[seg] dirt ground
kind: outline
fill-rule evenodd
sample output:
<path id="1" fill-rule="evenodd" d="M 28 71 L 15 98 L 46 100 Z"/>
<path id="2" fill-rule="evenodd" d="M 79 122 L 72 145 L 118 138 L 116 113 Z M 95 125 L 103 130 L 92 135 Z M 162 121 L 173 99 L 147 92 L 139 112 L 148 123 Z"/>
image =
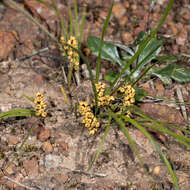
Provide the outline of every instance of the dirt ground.
<path id="1" fill-rule="evenodd" d="M 63 82 L 61 67 L 64 63 L 57 48 L 38 27 L 4 0 L 0 4 L 0 113 L 18 108 L 32 108 L 33 104 L 23 97 L 23 93 L 31 97 L 38 91 L 44 94 L 48 105 L 48 116 L 43 120 L 38 121 L 33 117 L 28 118 L 23 117 L 4 119 L 0 121 L 0 166 L 2 170 L 0 178 L 0 189 L 10 189 L 21 190 L 25 189 L 54 190 L 76 189 L 81 190 L 162 190 L 173 190 L 172 180 L 158 154 L 144 135 L 132 126 L 127 127 L 136 144 L 147 169 L 148 174 L 140 167 L 138 160 L 125 137 L 118 126 L 113 125 L 106 139 L 101 153 L 90 174 L 86 171 L 94 156 L 103 136 L 105 128 L 103 123 L 97 134 L 92 137 L 80 122 L 80 117 L 76 117 L 74 111 L 68 107 L 60 88 Z M 139 31 L 149 29 L 157 24 L 167 4 L 167 0 L 157 0 L 148 20 L 149 5 L 150 1 L 119 0 L 115 2 L 110 23 L 106 33 L 105 40 L 110 40 L 128 45 L 136 38 Z M 167 38 L 162 54 L 174 54 L 178 56 L 178 64 L 190 68 L 190 58 L 182 59 L 181 53 L 190 55 L 190 7 L 189 0 L 174 1 L 173 8 L 158 35 L 163 36 Z M 176 172 L 181 190 L 190 190 L 190 151 L 167 135 L 153 134 L 161 148 L 169 160 Z M 186 106 L 186 116 L 181 111 L 180 107 L 176 104 L 163 101 L 159 103 L 146 102 L 138 104 L 146 114 L 158 120 L 174 123 L 181 127 L 186 127 L 185 122 L 190 123 L 190 107 Z M 87 14 L 84 33 L 83 50 L 86 50 L 85 42 L 88 35 L 100 36 L 103 23 L 112 0 L 78 0 L 80 14 L 83 6 L 87 6 Z M 16 0 L 19 4 L 59 39 L 61 31 L 56 15 L 46 7 L 30 0 Z M 190 83 L 184 84 L 173 83 L 169 86 L 164 86 L 160 80 L 154 78 L 139 85 L 152 95 L 163 96 L 177 100 L 176 89 L 181 90 L 184 101 L 190 102 Z M 78 101 L 86 99 L 92 93 L 90 81 L 87 77 L 82 76 L 80 86 L 72 85 L 71 96 L 73 104 Z M 56 0 L 58 6 L 67 21 L 69 19 L 68 6 L 73 6 L 73 1 Z M 18 156 L 16 155 L 27 133 L 35 124 L 35 127 Z M 102 77 L 109 68 L 114 69 L 114 64 L 103 61 Z M 25 56 L 48 47 L 50 48 L 40 54 L 29 57 Z M 94 68 L 96 58 L 89 54 L 90 65 Z M 81 67 L 81 73 L 85 73 L 85 68 Z M 2 171 L 8 165 L 6 173 Z M 12 158 L 16 158 L 13 162 L 9 164 Z M 179 130 L 175 130 L 179 134 L 183 133 Z"/>

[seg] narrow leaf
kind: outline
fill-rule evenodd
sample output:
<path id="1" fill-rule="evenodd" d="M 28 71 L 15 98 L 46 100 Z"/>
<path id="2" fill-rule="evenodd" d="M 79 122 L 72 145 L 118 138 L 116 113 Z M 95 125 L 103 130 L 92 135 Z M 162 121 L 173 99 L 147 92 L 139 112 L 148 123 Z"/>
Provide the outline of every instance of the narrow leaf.
<path id="1" fill-rule="evenodd" d="M 100 153 L 103 146 L 105 140 L 109 131 L 110 127 L 111 119 L 112 119 L 111 115 L 109 115 L 108 122 L 107 127 L 106 125 L 106 130 L 105 131 L 102 139 L 97 151 L 96 152 L 95 156 L 92 161 L 88 169 L 88 172 L 90 170 L 96 161 Z"/>

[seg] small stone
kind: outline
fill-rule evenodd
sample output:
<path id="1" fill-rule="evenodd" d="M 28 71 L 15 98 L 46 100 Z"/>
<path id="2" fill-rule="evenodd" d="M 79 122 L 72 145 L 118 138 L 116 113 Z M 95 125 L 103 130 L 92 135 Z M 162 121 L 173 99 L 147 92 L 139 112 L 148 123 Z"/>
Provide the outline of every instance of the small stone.
<path id="1" fill-rule="evenodd" d="M 146 89 L 150 89 L 150 85 L 147 81 L 146 83 L 144 83 L 140 86 L 145 90 Z"/>
<path id="2" fill-rule="evenodd" d="M 24 162 L 23 165 L 25 169 L 27 174 L 28 174 L 28 176 L 34 177 L 38 175 L 38 168 L 39 168 L 37 159 L 33 157 L 31 160 L 27 161 Z"/>
<path id="3" fill-rule="evenodd" d="M 86 57 L 87 56 L 88 57 L 89 56 L 91 52 L 89 48 L 85 47 L 83 50 Z M 82 64 L 85 65 L 87 64 Z"/>
<path id="4" fill-rule="evenodd" d="M 137 5 L 136 4 L 132 4 L 131 8 L 133 9 L 131 10 L 136 10 L 137 9 Z"/>
<path id="5" fill-rule="evenodd" d="M 123 3 L 124 7 L 129 8 L 130 4 L 128 1 L 126 1 Z"/>
<path id="6" fill-rule="evenodd" d="M 36 86 L 39 87 L 43 86 L 44 82 L 45 82 L 43 76 L 39 74 L 37 74 L 36 76 L 35 74 L 33 81 Z"/>
<path id="7" fill-rule="evenodd" d="M 65 151 L 68 151 L 69 149 L 69 147 L 67 143 L 63 141 L 61 142 L 59 142 L 59 146 Z"/>
<path id="8" fill-rule="evenodd" d="M 119 21 L 119 22 L 121 26 L 125 26 L 126 25 L 128 21 L 128 17 L 124 16 L 126 17 L 121 18 Z"/>
<path id="9" fill-rule="evenodd" d="M 155 83 L 155 88 L 157 91 L 157 96 L 163 96 L 164 95 L 164 91 L 165 89 L 162 82 L 157 80 Z"/>
<path id="10" fill-rule="evenodd" d="M 187 83 L 186 87 L 187 91 L 189 91 L 190 93 L 190 83 Z"/>
<path id="11" fill-rule="evenodd" d="M 8 142 L 13 145 L 16 145 L 19 141 L 18 137 L 10 135 L 9 137 L 8 135 Z"/>
<path id="12" fill-rule="evenodd" d="M 12 32 L 10 31 L 8 32 L 4 31 L 0 31 L 0 59 L 4 59 L 7 58 L 7 57 L 11 51 L 14 47 L 16 42 L 16 40 L 13 30 Z"/>
<path id="13" fill-rule="evenodd" d="M 159 176 L 161 171 L 161 167 L 160 166 L 156 166 L 153 170 L 153 175 L 158 176 Z"/>
<path id="14" fill-rule="evenodd" d="M 40 133 L 38 136 L 38 139 L 42 142 L 46 141 L 51 135 L 51 131 L 49 129 L 45 129 L 45 127 Z"/>
<path id="15" fill-rule="evenodd" d="M 122 32 L 121 37 L 124 43 L 127 44 L 128 44 L 133 41 L 133 38 L 131 33 L 129 32 Z"/>
<path id="16" fill-rule="evenodd" d="M 42 147 L 45 152 L 53 152 L 53 147 L 49 141 L 45 141 L 47 142 L 44 142 Z"/>
<path id="17" fill-rule="evenodd" d="M 117 19 L 121 19 L 124 15 L 126 11 L 126 8 L 120 3 L 118 3 L 114 5 L 112 11 L 115 16 Z"/>
<path id="18" fill-rule="evenodd" d="M 10 175 L 14 173 L 15 168 L 14 164 L 10 163 L 6 169 L 6 172 Z"/>
<path id="19" fill-rule="evenodd" d="M 178 30 L 175 24 L 173 23 L 175 22 L 169 21 L 168 24 L 170 27 L 172 31 L 173 36 L 174 35 L 177 35 L 178 31 Z"/>
<path id="20" fill-rule="evenodd" d="M 62 161 L 61 157 L 56 155 L 51 154 L 47 154 L 49 155 L 46 155 L 45 160 L 45 167 L 49 169 L 51 168 L 55 168 L 59 167 L 59 166 Z"/>
<path id="21" fill-rule="evenodd" d="M 179 35 L 176 37 L 176 43 L 179 45 L 184 46 L 187 39 L 188 34 L 187 36 L 187 30 L 183 27 L 180 31 Z M 181 27 L 180 25 L 179 27 Z"/>
<path id="22" fill-rule="evenodd" d="M 58 174 L 54 176 L 55 180 L 59 183 L 63 183 L 62 184 L 66 182 L 68 180 L 69 176 L 66 174 Z"/>

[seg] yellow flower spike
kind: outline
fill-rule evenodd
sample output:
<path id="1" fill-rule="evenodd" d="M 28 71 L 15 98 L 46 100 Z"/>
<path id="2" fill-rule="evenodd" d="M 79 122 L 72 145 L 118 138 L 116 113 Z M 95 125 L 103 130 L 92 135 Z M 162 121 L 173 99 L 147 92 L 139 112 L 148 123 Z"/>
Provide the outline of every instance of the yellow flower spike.
<path id="1" fill-rule="evenodd" d="M 79 102 L 79 111 L 82 116 L 82 122 L 86 128 L 88 128 L 90 134 L 93 134 L 98 130 L 95 128 L 99 127 L 99 123 L 97 118 L 94 115 L 91 110 L 89 104 L 88 106 L 87 102 Z"/>
<path id="2" fill-rule="evenodd" d="M 35 112 L 36 116 L 40 116 L 41 114 L 42 117 L 46 117 L 47 114 L 45 110 L 46 110 L 46 104 L 43 98 L 43 95 L 39 92 L 38 92 L 35 94 L 36 98 L 34 100 L 36 112 L 36 114 Z"/>

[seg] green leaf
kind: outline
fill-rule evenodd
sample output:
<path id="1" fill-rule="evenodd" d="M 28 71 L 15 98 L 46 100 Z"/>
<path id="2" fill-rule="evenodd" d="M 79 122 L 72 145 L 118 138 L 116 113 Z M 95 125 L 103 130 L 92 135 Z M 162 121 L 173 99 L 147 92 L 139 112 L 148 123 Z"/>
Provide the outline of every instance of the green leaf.
<path id="1" fill-rule="evenodd" d="M 96 82 L 97 84 L 99 80 L 99 76 L 101 68 L 102 48 L 104 44 L 104 36 L 106 32 L 106 30 L 107 28 L 111 17 L 113 5 L 114 5 L 114 0 L 112 0 L 112 2 L 105 20 L 102 31 L 100 42 L 98 53 L 98 57 L 96 67 Z M 96 109 L 97 111 L 97 106 Z"/>
<path id="2" fill-rule="evenodd" d="M 190 71 L 183 67 L 173 64 L 169 64 L 169 65 L 162 69 L 157 72 L 157 74 L 170 78 L 171 78 L 176 81 L 182 83 L 190 82 Z"/>
<path id="3" fill-rule="evenodd" d="M 158 40 L 154 38 L 147 44 L 147 45 L 139 56 L 138 59 L 136 68 L 134 70 L 131 75 L 133 78 L 137 78 L 139 75 L 142 69 L 146 64 L 151 62 L 152 60 L 156 58 L 156 56 L 160 53 L 161 49 L 161 47 L 163 44 L 163 40 Z"/>
<path id="4" fill-rule="evenodd" d="M 133 46 L 137 46 L 138 45 L 145 40 L 146 36 L 147 36 L 145 32 L 144 31 L 140 31 L 136 40 L 134 41 Z"/>
<path id="5" fill-rule="evenodd" d="M 120 55 L 122 60 L 127 61 L 129 61 L 131 58 L 132 57 L 129 53 L 121 51 Z"/>
<path id="6" fill-rule="evenodd" d="M 105 59 L 112 62 L 120 64 L 118 65 L 121 66 L 122 66 L 122 62 L 120 60 L 119 54 L 116 46 L 112 43 L 106 42 L 104 40 L 101 54 L 101 58 Z M 100 45 L 100 41 L 102 41 L 98 38 L 94 36 L 89 36 L 87 39 L 87 43 L 88 47 L 92 52 L 94 54 L 97 56 L 98 56 Z"/>
<path id="7" fill-rule="evenodd" d="M 133 56 L 135 54 L 133 50 L 127 46 L 122 44 L 117 43 L 113 43 L 113 44 L 122 49 L 126 52 L 131 56 Z"/>
<path id="8" fill-rule="evenodd" d="M 139 56 L 138 60 L 137 65 L 139 64 L 143 65 L 147 63 L 156 58 L 156 56 L 160 53 L 161 49 L 161 47 L 163 44 L 163 40 L 153 39 L 147 44 L 147 45 L 140 55 Z"/>
<path id="9" fill-rule="evenodd" d="M 164 84 L 168 85 L 172 84 L 172 82 L 171 78 L 167 77 L 168 76 L 161 75 L 157 73 L 154 73 L 153 71 L 152 75 L 154 75 L 158 77 Z"/>
<path id="10" fill-rule="evenodd" d="M 17 110 L 13 110 L 1 113 L 0 115 L 0 119 L 3 118 L 7 118 L 19 116 L 32 116 L 33 115 L 34 116 L 35 115 L 35 111 L 28 109 L 15 109 Z"/>
<path id="11" fill-rule="evenodd" d="M 144 90 L 140 88 L 135 88 L 135 100 L 138 101 L 142 100 L 146 95 L 147 97 L 147 92 Z"/>
<path id="12" fill-rule="evenodd" d="M 108 72 L 104 77 L 104 80 L 108 81 L 106 82 L 110 82 L 115 81 L 113 80 L 117 77 L 118 73 L 119 72 L 113 71 Z"/>
<path id="13" fill-rule="evenodd" d="M 171 55 L 169 56 L 157 56 L 156 59 L 157 60 L 160 62 L 176 62 L 177 60 L 177 58 L 175 56 Z"/>

